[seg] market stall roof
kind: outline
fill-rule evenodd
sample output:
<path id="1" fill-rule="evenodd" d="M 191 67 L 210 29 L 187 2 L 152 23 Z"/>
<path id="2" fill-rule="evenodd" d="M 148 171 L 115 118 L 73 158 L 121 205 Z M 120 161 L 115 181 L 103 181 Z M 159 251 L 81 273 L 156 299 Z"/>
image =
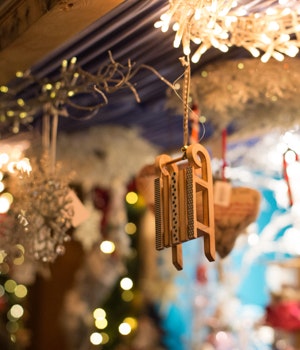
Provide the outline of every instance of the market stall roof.
<path id="1" fill-rule="evenodd" d="M 174 49 L 173 45 L 174 35 L 172 31 L 164 33 L 154 28 L 154 24 L 168 7 L 168 0 L 132 0 L 109 2 L 111 7 L 101 5 L 95 11 L 97 1 L 53 1 L 51 9 L 45 13 L 40 12 L 40 17 L 32 21 L 27 30 L 16 35 L 17 38 L 7 43 L 1 43 L 0 62 L 3 83 L 9 80 L 12 85 L 16 84 L 16 80 L 10 80 L 12 70 L 23 70 L 31 67 L 31 74 L 37 79 L 55 80 L 60 73 L 62 61 L 77 57 L 77 65 L 94 75 L 100 67 L 110 62 L 109 51 L 115 61 L 127 66 L 129 61 L 135 67 L 146 65 L 152 68 L 168 81 L 172 83 L 182 76 L 183 68 L 179 59 L 182 55 L 182 48 Z M 164 149 L 179 149 L 183 143 L 182 116 L 178 111 L 166 109 L 166 93 L 168 86 L 150 69 L 141 66 L 133 80 L 134 88 L 141 102 L 138 102 L 131 89 L 122 89 L 108 96 L 108 104 L 100 109 L 89 118 L 77 115 L 75 119 L 71 117 L 61 117 L 59 123 L 59 132 L 81 132 L 96 125 L 113 124 L 138 128 L 146 139 Z M 208 50 L 197 64 L 192 65 L 192 74 L 199 72 L 205 65 L 220 61 L 242 58 L 250 58 L 249 52 L 241 48 L 233 47 L 225 54 L 215 49 Z M 30 126 L 39 129 L 41 122 L 41 113 L 37 113 Z M 207 122 L 204 139 L 208 139 L 214 134 L 214 128 Z M 26 95 L 32 97 L 36 92 L 36 86 L 30 85 L 25 88 Z M 264 7 L 271 1 L 251 1 L 252 6 Z M 0 125 L 2 139 L 11 135 Z M 0 12 L 5 6 L 0 1 Z M 4 28 L 4 20 L 1 27 Z"/>

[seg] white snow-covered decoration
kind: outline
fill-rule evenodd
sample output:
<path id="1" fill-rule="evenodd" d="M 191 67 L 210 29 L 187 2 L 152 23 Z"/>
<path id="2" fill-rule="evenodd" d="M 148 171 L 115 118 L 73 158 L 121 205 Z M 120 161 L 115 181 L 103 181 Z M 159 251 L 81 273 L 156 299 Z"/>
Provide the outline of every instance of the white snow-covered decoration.
<path id="1" fill-rule="evenodd" d="M 63 163 L 65 167 L 76 172 L 74 181 L 77 181 L 83 185 L 85 189 L 89 189 L 93 186 L 100 186 L 104 188 L 109 188 L 111 183 L 114 178 L 122 179 L 123 183 L 128 183 L 131 178 L 135 176 L 142 166 L 148 163 L 152 163 L 158 151 L 152 144 L 141 138 L 137 129 L 118 126 L 104 125 L 106 126 L 97 126 L 83 132 L 71 134 L 60 134 L 58 138 L 57 159 Z"/>
<path id="2" fill-rule="evenodd" d="M 206 117 L 206 120 L 214 125 L 216 132 L 234 122 L 234 128 L 240 132 L 258 131 L 263 128 L 269 130 L 275 127 L 290 127 L 299 121 L 300 113 L 299 90 L 300 68 L 300 59 L 296 58 L 292 59 L 287 59 L 282 62 L 271 60 L 267 64 L 255 59 L 245 59 L 222 61 L 210 64 L 193 73 L 191 81 L 191 96 L 194 104 L 198 105 L 202 115 Z M 182 113 L 182 101 L 169 89 L 167 107 Z"/>
<path id="3" fill-rule="evenodd" d="M 101 235 L 99 228 L 99 223 L 101 222 L 102 212 L 96 209 L 91 201 L 87 201 L 84 205 L 90 214 L 89 218 L 77 227 L 74 231 L 73 237 L 82 244 L 84 251 L 90 251 L 95 244 L 100 241 Z"/>

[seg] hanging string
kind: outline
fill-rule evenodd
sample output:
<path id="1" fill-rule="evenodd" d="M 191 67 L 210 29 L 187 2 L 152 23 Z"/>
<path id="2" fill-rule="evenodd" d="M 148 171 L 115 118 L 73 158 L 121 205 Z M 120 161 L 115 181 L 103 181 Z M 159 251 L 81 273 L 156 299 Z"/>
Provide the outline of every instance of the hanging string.
<path id="1" fill-rule="evenodd" d="M 226 180 L 225 171 L 227 166 L 226 157 L 227 139 L 227 131 L 225 127 L 222 131 L 222 166 L 221 177 L 224 182 Z"/>
<path id="2" fill-rule="evenodd" d="M 50 161 L 50 167 L 51 173 L 52 175 L 55 171 L 56 157 L 56 149 L 57 139 L 58 121 L 58 114 L 56 111 L 53 115 L 52 120 L 51 139 Z"/>
<path id="3" fill-rule="evenodd" d="M 294 154 L 295 160 L 293 161 L 299 161 L 299 157 L 297 153 L 293 150 L 289 148 L 283 155 L 283 175 L 285 182 L 286 180 L 287 188 L 287 192 L 289 201 L 289 205 L 292 206 L 294 203 L 294 201 L 291 187 L 290 178 L 288 172 L 288 167 L 289 163 L 287 160 L 287 155 L 289 152 L 293 152 Z"/>
<path id="4" fill-rule="evenodd" d="M 52 175 L 55 171 L 56 157 L 57 139 L 58 125 L 58 120 L 59 116 L 57 110 L 52 108 L 47 103 L 44 107 L 43 121 L 42 128 L 42 147 L 43 153 L 49 154 L 49 160 L 50 172 Z"/>
<path id="5" fill-rule="evenodd" d="M 42 130 L 42 146 L 43 152 L 45 152 L 49 150 L 50 146 L 50 116 L 48 110 L 48 106 L 46 105 L 43 110 Z"/>
<path id="6" fill-rule="evenodd" d="M 183 98 L 182 96 L 183 104 L 183 111 L 184 109 L 183 118 L 183 149 L 185 149 L 188 145 L 189 139 L 188 124 L 189 116 L 189 112 L 190 108 L 189 107 L 190 85 L 190 75 L 191 77 L 190 64 L 189 58 L 188 55 L 185 59 L 183 56 L 180 60 L 182 64 L 185 68 L 184 74 L 183 91 Z"/>

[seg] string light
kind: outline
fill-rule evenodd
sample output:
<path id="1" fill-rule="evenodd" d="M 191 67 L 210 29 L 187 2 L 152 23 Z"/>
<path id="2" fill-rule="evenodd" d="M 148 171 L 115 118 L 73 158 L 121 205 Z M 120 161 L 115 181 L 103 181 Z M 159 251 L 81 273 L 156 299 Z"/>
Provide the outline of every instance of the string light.
<path id="1" fill-rule="evenodd" d="M 295 1 L 289 1 L 289 8 L 286 1 L 280 1 L 276 4 L 272 1 L 267 1 L 262 4 L 262 9 L 258 9 L 257 1 L 248 2 L 244 5 L 242 0 L 237 2 L 233 1 L 208 0 L 204 1 L 194 0 L 169 0 L 169 8 L 154 25 L 165 33 L 173 24 L 172 28 L 176 32 L 173 45 L 178 48 L 182 43 L 184 55 L 191 55 L 191 43 L 198 45 L 198 47 L 191 57 L 192 62 L 196 63 L 207 50 L 212 47 L 216 48 L 223 52 L 227 52 L 231 46 L 245 47 L 255 58 L 261 56 L 261 61 L 266 62 L 272 57 L 279 61 L 283 60 L 285 55 L 295 57 L 299 51 L 300 41 L 300 5 Z"/>
<path id="2" fill-rule="evenodd" d="M 129 323 L 125 322 L 124 322 L 120 324 L 119 327 L 119 333 L 123 335 L 127 335 L 131 333 L 132 329 Z"/>
<path id="3" fill-rule="evenodd" d="M 126 277 L 124 278 L 120 281 L 120 285 L 123 290 L 130 290 L 133 286 L 133 282 L 130 278 Z"/>
<path id="4" fill-rule="evenodd" d="M 133 191 L 129 192 L 128 192 L 126 196 L 126 201 L 127 203 L 132 205 L 136 203 L 137 203 L 138 199 L 138 196 L 136 192 L 131 192 Z"/>
<path id="5" fill-rule="evenodd" d="M 115 244 L 111 241 L 106 240 L 102 242 L 101 241 L 100 248 L 100 249 L 103 253 L 108 254 L 112 254 L 115 250 Z"/>
<path id="6" fill-rule="evenodd" d="M 40 112 L 45 113 L 45 111 L 52 116 L 56 115 L 81 120 L 92 118 L 96 114 L 98 110 L 108 104 L 108 95 L 112 94 L 121 89 L 128 88 L 133 94 L 137 102 L 141 102 L 134 83 L 130 82 L 141 68 L 147 69 L 154 73 L 159 79 L 172 88 L 172 84 L 162 77 L 155 69 L 150 66 L 144 65 L 137 66 L 128 60 L 127 65 L 120 64 L 113 59 L 111 52 L 108 52 L 110 61 L 106 66 L 102 66 L 98 69 L 96 75 L 84 70 L 76 64 L 78 59 L 74 57 L 69 60 L 63 60 L 61 64 L 59 77 L 53 81 L 49 79 L 40 79 L 32 75 L 31 71 L 21 72 L 17 72 L 16 76 L 21 82 L 14 87 L 0 86 L 0 120 L 2 131 L 9 133 L 19 133 L 21 125 L 29 125 Z M 31 86 L 35 91 L 34 97 L 27 98 L 28 92 L 26 87 Z M 81 98 L 77 99 L 75 98 L 84 94 L 89 97 L 89 104 L 83 103 Z"/>
<path id="7" fill-rule="evenodd" d="M 93 332 L 90 337 L 90 342 L 94 345 L 99 345 L 101 344 L 103 339 L 102 335 L 98 332 Z"/>
<path id="8" fill-rule="evenodd" d="M 134 223 L 130 222 L 128 222 L 125 226 L 125 232 L 130 235 L 134 235 L 132 234 L 136 233 L 137 229 L 136 225 Z"/>

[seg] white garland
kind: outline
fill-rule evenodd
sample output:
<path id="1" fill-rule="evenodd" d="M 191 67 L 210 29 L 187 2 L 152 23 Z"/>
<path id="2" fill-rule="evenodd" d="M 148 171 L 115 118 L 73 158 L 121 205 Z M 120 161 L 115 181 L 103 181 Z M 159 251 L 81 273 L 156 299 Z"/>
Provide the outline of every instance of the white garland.
<path id="1" fill-rule="evenodd" d="M 58 138 L 58 160 L 62 162 L 66 170 L 71 170 L 76 172 L 74 180 L 79 182 L 87 189 L 97 185 L 108 189 L 114 178 L 122 179 L 123 184 L 128 183 L 137 173 L 143 165 L 153 162 L 158 151 L 155 147 L 145 140 L 140 137 L 137 129 L 118 126 L 104 125 L 106 126 L 98 126 L 79 133 L 69 134 L 60 134 Z"/>
<path id="2" fill-rule="evenodd" d="M 191 81 L 191 92 L 193 103 L 197 104 L 208 122 L 213 123 L 216 133 L 234 121 L 238 133 L 268 129 L 276 127 L 292 127 L 299 119 L 300 114 L 299 107 L 298 89 L 300 76 L 300 59 L 287 59 L 282 62 L 271 60 L 267 64 L 255 59 L 243 59 L 217 62 L 206 66 L 200 71 L 193 74 Z M 182 101 L 170 90 L 166 107 L 182 112 Z"/>

